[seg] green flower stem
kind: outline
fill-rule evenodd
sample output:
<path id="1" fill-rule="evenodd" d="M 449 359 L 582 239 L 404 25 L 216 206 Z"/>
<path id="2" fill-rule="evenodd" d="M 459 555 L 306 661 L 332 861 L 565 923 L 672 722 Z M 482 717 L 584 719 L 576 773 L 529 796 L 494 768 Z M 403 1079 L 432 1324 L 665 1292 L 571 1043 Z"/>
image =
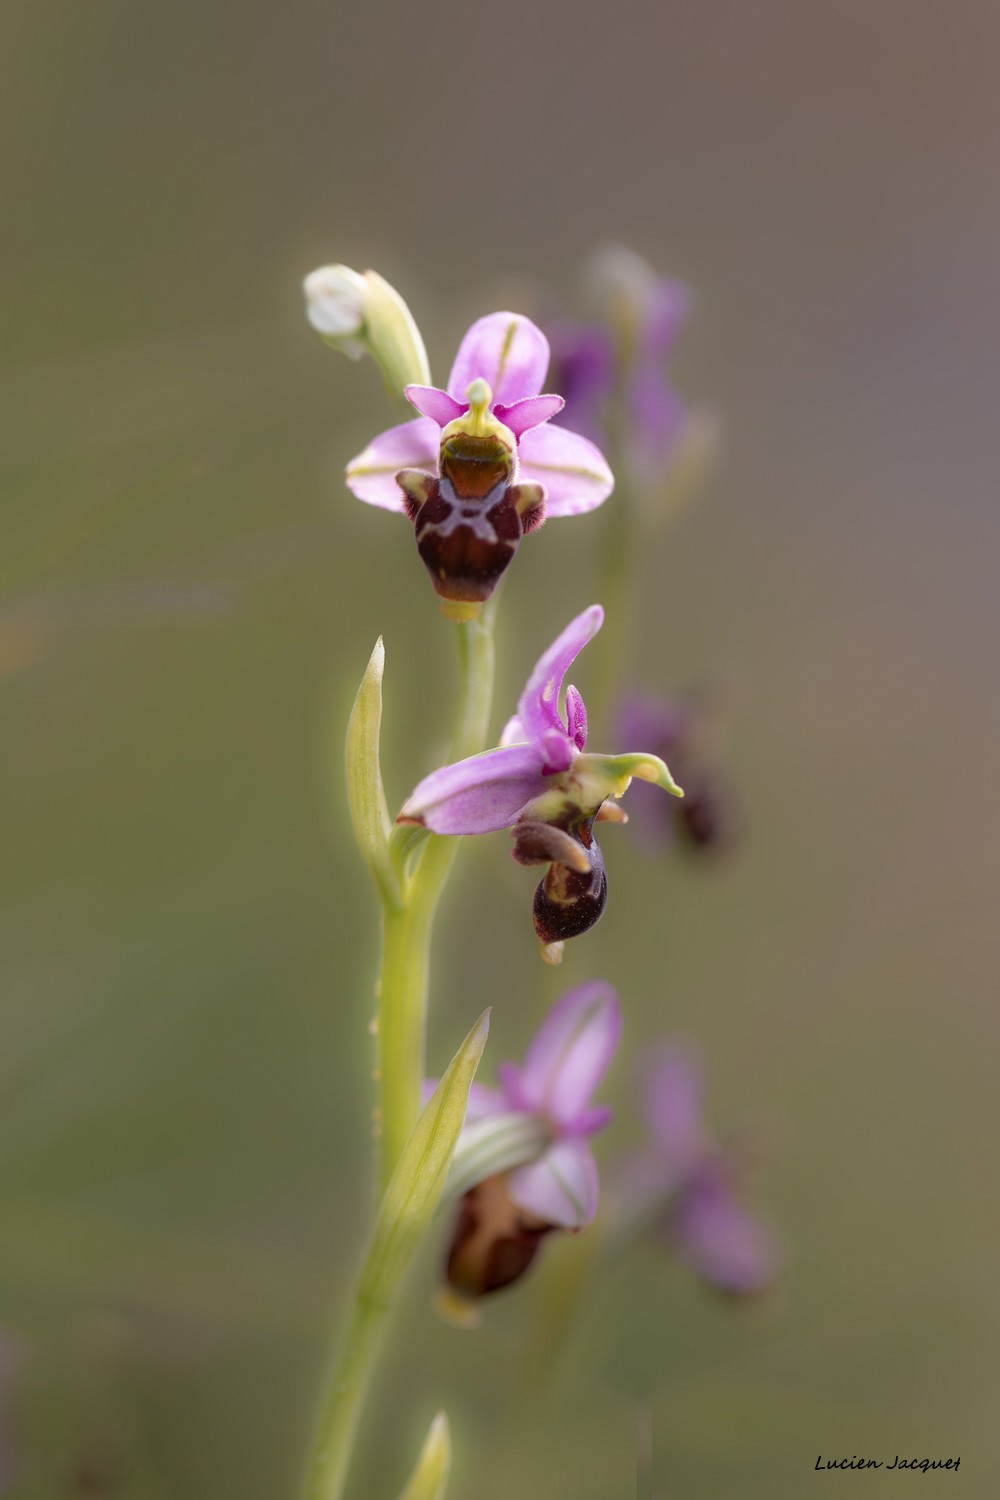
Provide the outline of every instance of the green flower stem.
<path id="1" fill-rule="evenodd" d="M 329 1385 L 325 1416 L 321 1428 L 321 1438 L 311 1465 L 304 1494 L 305 1500 L 339 1500 L 343 1493 L 358 1426 L 386 1330 L 388 1307 L 376 1305 L 364 1297 L 359 1290 L 353 1300 L 346 1335 L 340 1347 L 336 1368 Z"/>
<path id="2" fill-rule="evenodd" d="M 432 1097 L 419 1116 L 401 1154 L 398 1166 L 383 1196 L 363 1260 L 349 1315 L 348 1325 L 325 1392 L 305 1489 L 306 1500 L 341 1500 L 358 1424 L 399 1285 L 439 1202 L 466 1111 L 468 1094 L 488 1036 L 489 1014 L 481 1015 L 456 1053 Z"/>
<path id="3" fill-rule="evenodd" d="M 458 838 L 429 834 L 419 852 L 414 873 L 405 884 L 402 905 L 383 905 L 382 959 L 377 988 L 381 1121 L 379 1186 L 384 1190 L 418 1113 L 423 1078 L 427 998 L 430 967 L 430 946 L 436 909 L 457 852 Z M 484 749 L 493 697 L 495 595 L 478 618 L 455 627 L 458 634 L 461 676 L 459 709 L 450 757 L 457 761 Z"/>
<path id="4" fill-rule="evenodd" d="M 413 873 L 402 882 L 402 899 L 396 902 L 383 893 L 382 953 L 377 988 L 380 1103 L 380 1196 L 387 1193 L 420 1111 L 433 917 L 457 851 L 458 839 L 428 834 L 418 847 L 411 837 L 395 841 L 403 862 L 412 855 Z M 401 1262 L 374 1284 L 369 1271 L 370 1251 L 352 1300 L 346 1328 L 327 1387 L 322 1419 L 305 1489 L 306 1500 L 342 1500 L 356 1433 L 387 1328 L 389 1314 L 406 1264 Z M 484 749 L 493 701 L 495 595 L 478 619 L 457 626 L 460 663 L 460 697 L 451 758 L 460 759 Z"/>
<path id="5" fill-rule="evenodd" d="M 379 1150 L 379 1189 L 384 1190 L 419 1109 L 421 1084 L 424 1074 L 424 1041 L 426 998 L 429 984 L 430 946 L 435 911 L 454 856 L 451 840 L 440 839 L 423 850 L 414 889 L 400 908 L 385 908 L 383 919 L 381 968 L 376 993 L 378 1009 L 378 1066 L 381 1088 Z"/>

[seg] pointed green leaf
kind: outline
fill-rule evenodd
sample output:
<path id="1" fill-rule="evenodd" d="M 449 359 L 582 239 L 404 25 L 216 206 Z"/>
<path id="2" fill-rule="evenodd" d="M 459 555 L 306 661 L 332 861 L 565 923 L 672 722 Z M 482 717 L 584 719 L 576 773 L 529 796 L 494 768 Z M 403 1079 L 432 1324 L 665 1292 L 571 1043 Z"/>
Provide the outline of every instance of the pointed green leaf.
<path id="1" fill-rule="evenodd" d="M 385 1306 L 433 1215 L 443 1191 L 452 1157 L 465 1117 L 469 1092 L 487 1039 L 490 1012 L 486 1010 L 468 1034 L 416 1122 L 383 1197 L 359 1287 L 359 1298 L 370 1305 Z"/>
<path id="2" fill-rule="evenodd" d="M 446 1415 L 442 1410 L 434 1418 L 414 1469 L 398 1500 L 443 1500 L 449 1474 L 451 1458 L 451 1444 L 449 1426 Z"/>
<path id="3" fill-rule="evenodd" d="M 399 883 L 389 852 L 390 821 L 382 780 L 379 749 L 382 706 L 382 680 L 384 664 L 384 645 L 380 636 L 371 655 L 349 719 L 346 741 L 347 792 L 351 817 L 357 843 L 370 869 L 383 900 L 398 906 L 400 899 Z"/>

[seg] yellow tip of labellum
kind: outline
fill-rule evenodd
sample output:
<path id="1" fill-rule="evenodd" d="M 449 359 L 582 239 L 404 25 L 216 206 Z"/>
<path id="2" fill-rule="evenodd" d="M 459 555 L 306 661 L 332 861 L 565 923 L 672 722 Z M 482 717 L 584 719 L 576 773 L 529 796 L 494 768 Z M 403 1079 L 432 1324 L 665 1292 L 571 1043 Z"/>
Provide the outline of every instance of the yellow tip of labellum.
<path id="1" fill-rule="evenodd" d="M 447 618 L 458 623 L 465 623 L 480 616 L 482 608 L 482 601 L 460 601 L 441 599 L 438 604 L 442 613 Z"/>
<path id="2" fill-rule="evenodd" d="M 459 1295 L 449 1286 L 440 1287 L 434 1297 L 434 1307 L 439 1316 L 456 1328 L 471 1331 L 480 1326 L 482 1319 L 478 1304 L 469 1298 Z"/>
<path id="3" fill-rule="evenodd" d="M 562 962 L 565 946 L 563 940 L 551 943 L 540 945 L 540 956 L 545 963 L 551 966 L 558 966 Z"/>

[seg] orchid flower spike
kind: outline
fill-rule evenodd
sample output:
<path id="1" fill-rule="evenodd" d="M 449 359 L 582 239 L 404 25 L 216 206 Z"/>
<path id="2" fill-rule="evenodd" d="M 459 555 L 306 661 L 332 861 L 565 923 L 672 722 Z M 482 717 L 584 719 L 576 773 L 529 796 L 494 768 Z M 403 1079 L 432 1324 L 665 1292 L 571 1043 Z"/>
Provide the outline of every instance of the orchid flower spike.
<path id="1" fill-rule="evenodd" d="M 598 819 L 624 821 L 624 814 L 610 799 L 621 796 L 635 776 L 679 797 L 683 795 L 661 758 L 644 752 L 608 755 L 585 752 L 587 718 L 583 699 L 575 686 L 566 687 L 564 707 L 559 709 L 563 680 L 570 665 L 603 624 L 603 609 L 596 604 L 577 616 L 538 660 L 519 699 L 517 714 L 506 726 L 499 747 L 431 773 L 418 784 L 396 821 L 415 823 L 442 834 L 479 834 L 514 827 L 514 857 L 519 863 L 549 866 L 534 895 L 534 925 L 546 958 L 558 963 L 564 941 L 591 928 L 604 911 L 607 889 L 603 860 L 592 828 Z"/>
<path id="2" fill-rule="evenodd" d="M 573 516 L 598 507 L 613 489 L 613 476 L 598 448 L 579 434 L 546 425 L 565 405 L 560 395 L 540 394 L 549 362 L 549 344 L 538 326 L 518 313 L 500 312 L 479 319 L 464 335 L 445 391 L 425 384 L 409 384 L 404 394 L 421 416 L 381 434 L 347 465 L 346 484 L 365 503 L 403 513 L 413 520 L 418 549 L 446 614 L 460 620 L 475 616 L 514 556 L 522 538 L 549 516 Z"/>
<path id="3" fill-rule="evenodd" d="M 496 1089 L 473 1083 L 465 1125 L 455 1154 L 480 1164 L 482 1172 L 463 1193 L 446 1260 L 447 1291 L 441 1309 L 459 1322 L 472 1322 L 478 1299 L 518 1281 L 532 1263 L 545 1236 L 555 1230 L 579 1232 L 594 1219 L 598 1198 L 598 1173 L 588 1140 L 611 1121 L 611 1109 L 591 1106 L 590 1099 L 612 1061 L 621 1032 L 621 1017 L 617 995 L 609 985 L 595 980 L 565 994 L 548 1012 L 526 1053 L 523 1064 L 505 1063 L 498 1068 Z M 496 1156 L 511 1139 L 522 1143 L 520 1153 Z"/>
<path id="4" fill-rule="evenodd" d="M 700 1057 L 689 1048 L 668 1042 L 655 1051 L 644 1080 L 644 1106 L 649 1138 L 648 1148 L 623 1164 L 619 1177 L 624 1215 L 652 1223 L 659 1237 L 686 1267 L 716 1288 L 730 1295 L 749 1295 L 763 1290 L 775 1280 L 781 1265 L 780 1247 L 772 1229 L 743 1205 L 740 1180 L 745 1174 L 737 1152 L 718 1143 L 708 1131 L 703 1118 L 704 1079 Z"/>

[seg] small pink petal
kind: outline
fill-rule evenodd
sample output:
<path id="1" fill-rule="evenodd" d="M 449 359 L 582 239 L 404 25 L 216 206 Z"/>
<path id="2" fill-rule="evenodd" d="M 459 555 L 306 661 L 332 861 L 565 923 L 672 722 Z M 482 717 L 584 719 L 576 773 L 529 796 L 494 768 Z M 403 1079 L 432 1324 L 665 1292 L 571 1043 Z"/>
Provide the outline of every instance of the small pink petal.
<path id="1" fill-rule="evenodd" d="M 582 1111 L 577 1117 L 575 1124 L 575 1134 L 589 1136 L 606 1128 L 614 1118 L 614 1110 L 609 1106 L 595 1106 Z"/>
<path id="2" fill-rule="evenodd" d="M 547 425 L 527 431 L 518 446 L 519 480 L 541 483 L 546 490 L 546 513 L 549 518 L 586 513 L 602 504 L 614 487 L 614 478 L 606 461 L 598 448 L 585 437 L 561 427 Z"/>
<path id="3" fill-rule="evenodd" d="M 503 1096 L 500 1091 L 474 1081 L 470 1089 L 466 1114 L 466 1121 L 470 1123 L 477 1120 L 506 1112 L 507 1106 Z"/>
<path id="4" fill-rule="evenodd" d="M 594 981 L 568 992 L 548 1013 L 529 1048 L 520 1075 L 521 1086 L 534 1108 L 544 1110 L 562 1129 L 578 1130 L 591 1096 L 612 1060 L 621 1032 L 621 1017 L 616 992 L 605 982 Z"/>
<path id="5" fill-rule="evenodd" d="M 506 1112 L 508 1107 L 502 1094 L 498 1091 L 474 1081 L 470 1088 L 466 1113 L 466 1123 L 472 1123 L 480 1119 Z M 426 1106 L 438 1086 L 440 1079 L 424 1079 L 421 1088 L 421 1105 Z"/>
<path id="6" fill-rule="evenodd" d="M 501 734 L 500 741 L 500 746 L 507 746 L 515 744 L 528 742 L 529 737 L 519 718 L 515 715 L 508 720 Z"/>
<path id="7" fill-rule="evenodd" d="M 583 749 L 586 742 L 588 725 L 585 705 L 579 691 L 572 685 L 568 685 L 566 692 L 566 712 L 568 733 L 579 750 Z"/>
<path id="8" fill-rule="evenodd" d="M 538 746 L 542 754 L 544 763 L 543 770 L 545 774 L 553 774 L 566 770 L 572 764 L 574 747 L 571 741 L 561 729 L 550 728 L 543 731 L 539 739 Z"/>
<path id="9" fill-rule="evenodd" d="M 514 1062 L 503 1062 L 498 1065 L 496 1075 L 507 1108 L 516 1111 L 529 1113 L 533 1111 L 532 1103 L 526 1092 L 522 1081 L 521 1070 Z"/>
<path id="10" fill-rule="evenodd" d="M 581 1138 L 559 1140 L 534 1162 L 513 1170 L 508 1177 L 508 1188 L 512 1199 L 523 1209 L 547 1223 L 570 1230 L 583 1228 L 593 1220 L 597 1207 L 599 1188 L 597 1168 L 590 1150 Z"/>
<path id="11" fill-rule="evenodd" d="M 445 391 L 431 387 L 416 385 L 408 385 L 404 392 L 407 399 L 422 415 L 432 420 L 442 428 L 468 411 L 468 404 L 455 400 Z"/>
<path id="12" fill-rule="evenodd" d="M 669 1221 L 669 1233 L 679 1258 L 698 1274 L 729 1293 L 749 1294 L 762 1290 L 773 1281 L 778 1271 L 781 1257 L 777 1239 L 772 1230 L 740 1204 L 723 1181 L 711 1179 L 694 1184 L 685 1191 Z"/>
<path id="13" fill-rule="evenodd" d="M 519 438 L 524 433 L 546 422 L 563 410 L 566 401 L 559 395 L 540 395 L 533 397 L 529 397 L 508 406 L 494 405 L 494 415 Z"/>
<path id="14" fill-rule="evenodd" d="M 490 386 L 494 403 L 510 405 L 526 397 L 534 397 L 540 392 L 549 362 L 549 344 L 542 331 L 526 317 L 515 313 L 499 312 L 480 319 L 471 326 L 462 340 L 448 380 L 448 391 L 455 400 L 462 401 L 469 385 L 474 379 L 483 378 Z"/>
<path id="15" fill-rule="evenodd" d="M 424 468 L 436 474 L 440 434 L 436 424 L 424 416 L 387 430 L 379 435 L 348 464 L 345 477 L 348 488 L 358 499 L 381 508 L 406 513 L 403 494 L 396 482 L 395 475 L 401 469 L 409 467 Z"/>
<path id="16" fill-rule="evenodd" d="M 537 752 L 531 745 L 514 745 L 489 751 L 433 772 L 419 783 L 399 814 L 399 820 L 420 822 L 435 832 L 446 834 L 482 834 L 511 826 L 525 805 L 546 789 Z"/>
<path id="17" fill-rule="evenodd" d="M 595 605 L 576 616 L 536 663 L 518 703 L 518 718 L 526 734 L 541 748 L 541 738 L 548 730 L 555 730 L 566 737 L 567 729 L 559 715 L 558 702 L 564 676 L 575 658 L 601 627 L 605 615 L 600 605 Z"/>

